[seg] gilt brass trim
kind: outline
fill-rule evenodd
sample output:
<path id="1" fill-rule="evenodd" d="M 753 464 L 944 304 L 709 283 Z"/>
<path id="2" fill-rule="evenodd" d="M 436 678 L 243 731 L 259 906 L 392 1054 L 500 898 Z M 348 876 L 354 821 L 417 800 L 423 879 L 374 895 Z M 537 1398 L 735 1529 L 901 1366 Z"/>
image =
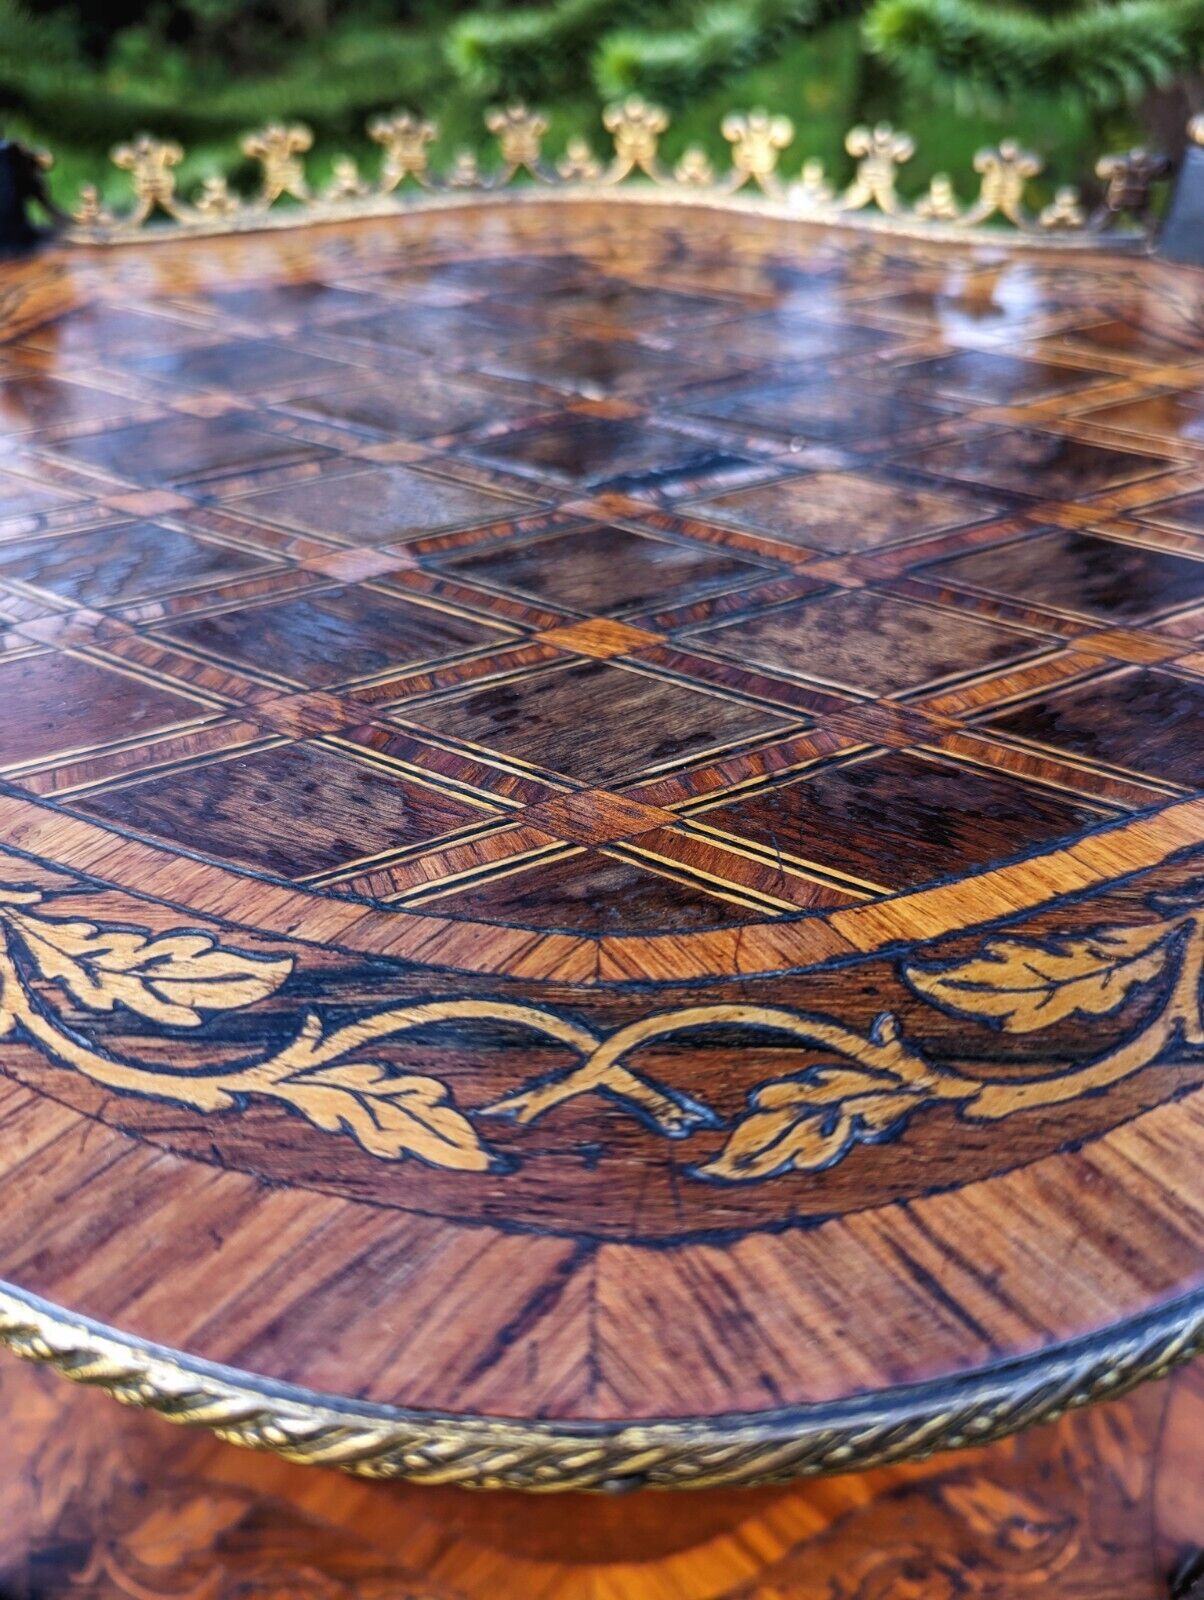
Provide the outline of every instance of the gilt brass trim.
<path id="1" fill-rule="evenodd" d="M 771 1484 L 805 1476 L 855 1471 L 926 1457 L 938 1451 L 980 1445 L 1163 1376 L 1204 1349 L 1204 1294 L 1199 1292 L 1101 1333 L 952 1380 L 894 1388 L 840 1402 L 751 1415 L 629 1424 L 539 1423 L 505 1418 L 461 1417 L 352 1403 L 263 1380 L 128 1338 L 10 1286 L 0 1287 L 0 1343 L 19 1357 L 48 1365 L 65 1377 L 180 1424 L 207 1428 L 231 1444 L 275 1453 L 297 1463 L 331 1466 L 367 1478 L 537 1491 Z"/>
<path id="2" fill-rule="evenodd" d="M 974 163 L 977 194 L 964 203 L 947 173 L 934 177 L 926 194 L 911 203 L 898 190 L 899 169 L 915 154 L 914 140 L 886 124 L 851 129 L 844 144 L 855 165 L 851 182 L 836 189 L 816 159 L 805 160 L 794 178 L 782 169 L 795 132 L 790 119 L 758 110 L 727 113 L 720 128 L 731 149 L 730 167 L 719 172 L 701 148 L 689 147 L 670 170 L 661 160 L 661 143 L 671 121 L 663 109 L 634 96 L 606 107 L 601 118 L 613 151 L 604 159 L 578 136 L 555 161 L 544 154 L 549 118 L 520 104 L 489 110 L 484 121 L 498 148 L 499 167 L 486 173 L 472 152 L 462 152 L 442 174 L 433 169 L 429 147 L 438 136 L 438 125 L 404 110 L 373 118 L 366 131 L 382 151 L 378 173 L 368 176 L 346 155 L 335 159 L 330 183 L 315 191 L 304 169 L 314 136 L 303 124 L 274 123 L 242 137 L 240 150 L 260 168 L 257 192 L 249 199 L 236 194 L 222 177 L 210 177 L 190 199 L 180 192 L 177 173 L 185 154 L 180 144 L 142 135 L 113 149 L 112 161 L 129 176 L 130 201 L 117 212 L 104 205 L 95 184 L 83 187 L 63 237 L 75 243 L 106 244 L 237 233 L 396 215 L 476 201 L 637 199 L 729 208 L 807 222 L 850 223 L 876 231 L 942 240 L 981 236 L 995 243 L 1038 240 L 1067 245 L 1094 245 L 1105 230 L 1113 243 L 1141 244 L 1150 185 L 1167 171 L 1142 150 L 1100 159 L 1110 185 L 1105 203 L 1088 213 L 1077 190 L 1063 186 L 1045 206 L 1033 210 L 1025 199 L 1030 182 L 1043 170 L 1040 158 L 1011 139 L 978 153 Z M 1139 225 L 1116 229 L 1122 216 Z"/>

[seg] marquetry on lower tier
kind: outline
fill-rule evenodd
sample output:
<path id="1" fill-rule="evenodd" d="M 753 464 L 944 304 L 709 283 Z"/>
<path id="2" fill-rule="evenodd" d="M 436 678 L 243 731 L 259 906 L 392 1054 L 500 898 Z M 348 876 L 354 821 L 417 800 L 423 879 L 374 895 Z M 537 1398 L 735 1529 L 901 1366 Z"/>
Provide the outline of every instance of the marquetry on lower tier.
<path id="1" fill-rule="evenodd" d="M 720 128 L 731 149 L 730 169 L 718 172 L 702 148 L 690 146 L 671 167 L 662 162 L 659 148 L 670 121 L 664 109 L 633 97 L 606 107 L 602 120 L 614 150 L 601 159 L 584 138 L 572 138 L 558 160 L 544 155 L 549 118 L 520 105 L 491 110 L 485 122 L 497 145 L 497 168 L 485 171 L 474 154 L 463 151 L 445 173 L 433 170 L 430 147 L 438 137 L 438 124 L 402 110 L 373 119 L 366 132 L 383 151 L 378 172 L 366 176 L 349 156 L 336 159 L 329 183 L 315 191 L 306 174 L 304 161 L 313 144 L 312 132 L 302 124 L 273 123 L 243 138 L 240 150 L 261 169 L 257 195 L 244 200 L 220 177 L 207 178 L 192 200 L 179 193 L 176 172 L 185 157 L 181 145 L 144 135 L 113 150 L 112 161 L 131 177 L 131 204 L 115 213 L 104 205 L 95 186 L 84 187 L 67 236 L 90 244 L 162 237 L 174 232 L 221 233 L 397 213 L 404 208 L 514 192 L 516 180 L 527 180 L 541 197 L 603 195 L 631 179 L 642 179 L 661 197 L 712 203 L 753 195 L 796 216 L 817 220 L 854 220 L 882 228 L 956 236 L 1001 223 L 1055 241 L 1084 243 L 1117 226 L 1138 241 L 1148 220 L 1152 185 L 1170 173 L 1166 158 L 1141 148 L 1101 157 L 1095 170 L 1104 188 L 1099 204 L 1088 209 L 1076 188 L 1064 185 L 1035 210 L 1026 205 L 1026 192 L 1044 163 L 1011 139 L 977 154 L 974 163 L 975 198 L 963 202 L 948 174 L 934 176 L 927 192 L 911 203 L 898 193 L 898 172 L 915 153 L 912 137 L 885 124 L 851 129 L 845 142 L 856 169 L 847 187 L 835 188 L 819 160 L 807 159 L 794 177 L 779 170 L 795 136 L 789 118 L 758 111 L 727 114 Z"/>
<path id="2" fill-rule="evenodd" d="M 0 1340 L 79 1379 L 246 1443 L 377 1475 L 536 1487 L 735 1482 L 870 1465 L 993 1436 L 1156 1375 L 1200 1345 L 1204 1138 L 1204 279 L 1140 257 L 952 245 L 619 199 L 548 206 L 463 206 L 308 230 L 169 242 L 149 253 L 53 249 L 0 270 Z"/>

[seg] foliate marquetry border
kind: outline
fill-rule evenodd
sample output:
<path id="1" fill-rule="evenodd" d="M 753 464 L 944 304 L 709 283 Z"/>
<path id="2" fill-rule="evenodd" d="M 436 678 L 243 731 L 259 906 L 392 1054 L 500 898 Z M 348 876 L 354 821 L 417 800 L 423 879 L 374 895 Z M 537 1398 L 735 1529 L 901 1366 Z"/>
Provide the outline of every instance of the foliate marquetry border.
<path id="1" fill-rule="evenodd" d="M 1103 1333 L 954 1380 L 891 1390 L 845 1402 L 758 1415 L 624 1425 L 550 1424 L 345 1406 L 328 1397 L 253 1381 L 247 1376 L 145 1345 L 68 1314 L 11 1286 L 0 1290 L 0 1343 L 19 1357 L 48 1365 L 65 1377 L 180 1424 L 207 1428 L 229 1443 L 275 1453 L 297 1463 L 332 1466 L 368 1478 L 538 1491 L 755 1485 L 922 1459 L 938 1451 L 985 1444 L 1103 1398 L 1114 1398 L 1166 1374 L 1204 1349 L 1204 1292 Z"/>
<path id="2" fill-rule="evenodd" d="M 605 1035 L 546 1007 L 491 998 L 440 998 L 367 1009 L 337 1025 L 312 1006 L 300 1011 L 283 1042 L 233 1065 L 180 1069 L 98 1047 L 78 1025 L 69 1027 L 37 985 L 49 986 L 95 1017 L 119 1010 L 177 1030 L 202 1029 L 209 1014 L 249 1008 L 281 989 L 293 973 L 294 958 L 249 954 L 187 926 L 164 931 L 71 917 L 71 897 L 0 882 L 0 1037 L 21 1036 L 55 1063 L 115 1092 L 181 1105 L 203 1114 L 236 1110 L 250 1097 L 273 1101 L 327 1133 L 350 1136 L 369 1154 L 393 1162 L 415 1157 L 431 1166 L 466 1174 L 513 1171 L 514 1160 L 491 1149 L 476 1119 L 505 1117 L 527 1125 L 570 1099 L 603 1092 L 669 1140 L 726 1124 L 706 1103 L 656 1081 L 628 1061 L 641 1047 L 700 1027 L 719 1026 L 782 1034 L 819 1053 L 799 1070 L 754 1086 L 717 1155 L 684 1170 L 687 1178 L 718 1183 L 755 1183 L 836 1166 L 858 1145 L 877 1145 L 902 1137 L 915 1115 L 945 1104 L 967 1122 L 994 1122 L 1098 1093 L 1158 1062 L 1175 1043 L 1204 1047 L 1204 881 L 1145 897 L 1157 920 L 1032 937 L 991 937 L 968 960 L 902 960 L 899 976 L 929 1006 L 1002 1032 L 1027 1036 L 1069 1019 L 1113 1016 L 1136 994 L 1155 990 L 1159 997 L 1134 1030 L 1092 1057 L 1022 1081 L 979 1076 L 928 1057 L 906 1034 L 896 1014 L 882 1011 L 867 1030 L 849 1027 L 837 1017 L 762 1004 L 705 1002 L 650 1012 Z M 460 1108 L 442 1079 L 392 1069 L 374 1057 L 373 1047 L 419 1028 L 484 1020 L 509 1024 L 566 1047 L 577 1059 L 480 1107 Z"/>
<path id="3" fill-rule="evenodd" d="M 381 217 L 478 199 L 634 197 L 761 210 L 809 222 L 854 222 L 882 230 L 936 238 L 1015 237 L 1085 245 L 1123 224 L 1112 237 L 1140 243 L 1149 227 L 1151 185 L 1170 174 L 1166 157 L 1141 149 L 1104 156 L 1095 165 L 1103 197 L 1089 208 L 1076 188 L 1063 185 L 1046 205 L 1029 206 L 1028 189 L 1044 163 L 1012 139 L 978 153 L 974 161 L 973 198 L 961 200 L 949 175 L 938 174 L 915 202 L 903 198 L 897 187 L 898 170 L 915 154 L 914 140 L 886 123 L 852 128 L 844 142 L 855 172 L 844 188 L 831 183 L 820 160 L 806 159 L 792 178 L 780 170 L 795 133 L 790 119 L 759 110 L 727 113 L 719 127 L 732 152 L 727 170 L 719 170 L 701 148 L 693 145 L 670 167 L 661 156 L 661 141 L 671 122 L 665 109 L 634 96 L 606 107 L 601 119 L 612 150 L 599 157 L 585 138 L 573 137 L 557 160 L 544 154 L 550 119 L 520 103 L 488 111 L 484 121 L 497 146 L 498 165 L 487 171 L 472 152 L 460 152 L 445 171 L 434 166 L 430 148 L 438 136 L 438 124 L 402 110 L 370 120 L 366 132 L 382 151 L 375 173 L 365 174 L 351 157 L 336 157 L 328 184 L 315 189 L 304 166 L 314 135 L 303 123 L 275 122 L 241 138 L 241 153 L 259 169 L 258 188 L 250 198 L 234 192 L 223 177 L 209 177 L 191 198 L 181 193 L 176 172 L 186 156 L 181 145 L 144 134 L 112 149 L 111 161 L 129 176 L 130 200 L 117 211 L 105 205 L 95 184 L 83 186 L 64 235 L 73 242 L 102 244 L 291 227 L 307 223 Z M 41 151 L 34 158 L 49 168 L 53 156 Z"/>

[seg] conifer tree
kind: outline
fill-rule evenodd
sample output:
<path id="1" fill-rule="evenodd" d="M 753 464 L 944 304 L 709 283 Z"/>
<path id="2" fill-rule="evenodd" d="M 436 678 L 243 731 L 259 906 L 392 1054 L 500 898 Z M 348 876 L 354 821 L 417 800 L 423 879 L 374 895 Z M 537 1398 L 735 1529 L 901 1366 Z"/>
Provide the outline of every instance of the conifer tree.
<path id="1" fill-rule="evenodd" d="M 1015 0 L 875 0 L 862 23 L 866 46 L 919 95 L 949 100 L 963 110 L 989 112 L 1038 96 L 1076 99 L 1099 118 L 1124 106 L 1141 106 L 1152 134 L 1176 143 L 1199 91 L 1204 52 L 1204 0 L 1034 0 L 1027 5 Z"/>

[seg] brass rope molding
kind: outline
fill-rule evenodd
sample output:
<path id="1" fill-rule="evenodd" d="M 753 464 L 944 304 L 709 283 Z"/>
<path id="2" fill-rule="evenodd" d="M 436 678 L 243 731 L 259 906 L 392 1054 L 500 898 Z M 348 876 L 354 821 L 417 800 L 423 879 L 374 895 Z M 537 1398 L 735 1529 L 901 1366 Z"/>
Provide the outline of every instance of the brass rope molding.
<path id="1" fill-rule="evenodd" d="M 85 185 L 62 237 L 87 245 L 229 233 L 389 215 L 477 198 L 596 198 L 616 193 L 702 204 L 734 204 L 806 221 L 856 223 L 880 230 L 955 239 L 984 230 L 991 239 L 1024 238 L 1083 245 L 1109 230 L 1113 238 L 1140 243 L 1146 236 L 1151 185 L 1170 170 L 1165 158 L 1141 149 L 1102 157 L 1095 169 L 1104 186 L 1102 203 L 1089 212 L 1077 188 L 1060 186 L 1049 202 L 1033 210 L 1025 199 L 1030 183 L 1043 169 L 1041 158 L 1009 139 L 975 156 L 977 195 L 963 204 L 949 175 L 939 173 L 914 204 L 899 195 L 898 171 L 916 152 L 913 138 L 885 123 L 852 128 L 844 143 L 855 164 L 853 179 L 843 190 L 832 185 L 820 160 L 807 159 L 793 178 L 780 170 L 795 133 L 789 118 L 759 110 L 726 114 L 720 128 L 732 151 L 729 169 L 719 172 L 702 148 L 690 146 L 670 168 L 661 157 L 661 141 L 671 122 L 665 109 L 634 96 L 606 107 L 601 120 L 613 146 L 608 158 L 599 157 L 581 136 L 570 139 L 562 156 L 552 161 L 543 151 L 550 119 L 520 104 L 489 110 L 484 120 L 497 145 L 499 165 L 487 172 L 472 152 L 460 152 L 441 174 L 432 167 L 430 148 L 438 136 L 438 124 L 403 110 L 372 118 L 365 131 L 383 152 L 376 176 L 365 176 L 351 157 L 337 157 L 328 184 L 315 190 L 304 169 L 314 134 L 301 123 L 276 122 L 243 137 L 240 150 L 260 169 L 256 195 L 244 199 L 220 176 L 207 177 L 191 200 L 180 193 L 177 171 L 186 156 L 181 144 L 144 134 L 112 150 L 112 162 L 130 177 L 131 203 L 116 212 L 105 206 L 96 185 Z"/>
<path id="2" fill-rule="evenodd" d="M 982 1445 L 1101 1399 L 1119 1397 L 1143 1382 L 1162 1377 L 1204 1349 L 1204 1295 L 1199 1293 L 1109 1331 L 959 1378 L 885 1391 L 850 1401 L 726 1419 L 651 1421 L 639 1424 L 539 1423 L 340 1404 L 332 1398 L 278 1386 L 125 1338 L 10 1287 L 0 1287 L 0 1343 L 21 1358 L 48 1365 L 72 1381 L 101 1389 L 120 1402 L 153 1411 L 177 1424 L 208 1428 L 228 1443 L 274 1453 L 296 1463 L 333 1466 L 358 1476 L 467 1487 L 540 1491 L 760 1485 L 921 1459 L 943 1450 Z"/>

